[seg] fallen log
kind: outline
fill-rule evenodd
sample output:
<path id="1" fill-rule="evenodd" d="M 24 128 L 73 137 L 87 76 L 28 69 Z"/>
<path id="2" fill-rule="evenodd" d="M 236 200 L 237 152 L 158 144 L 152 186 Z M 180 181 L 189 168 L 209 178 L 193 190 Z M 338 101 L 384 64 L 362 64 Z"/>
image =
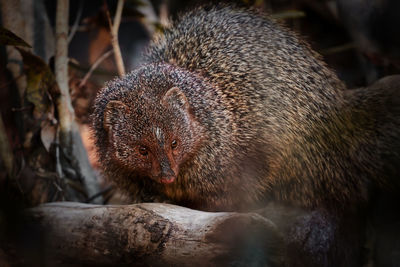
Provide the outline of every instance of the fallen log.
<path id="1" fill-rule="evenodd" d="M 227 265 L 242 266 L 281 266 L 283 258 L 282 239 L 276 226 L 270 221 L 255 213 L 203 212 L 168 204 L 151 203 L 128 205 L 115 205 L 105 206 L 63 202 L 45 204 L 29 210 L 25 214 L 23 221 L 29 232 L 40 232 L 29 236 L 40 236 L 41 241 L 37 243 L 40 248 L 40 263 L 49 266 L 93 265 L 97 266 L 118 265 L 153 266 L 163 265 L 174 266 L 186 266 L 196 264 L 196 266 L 223 266 Z M 23 263 L 30 263 L 26 259 Z"/>

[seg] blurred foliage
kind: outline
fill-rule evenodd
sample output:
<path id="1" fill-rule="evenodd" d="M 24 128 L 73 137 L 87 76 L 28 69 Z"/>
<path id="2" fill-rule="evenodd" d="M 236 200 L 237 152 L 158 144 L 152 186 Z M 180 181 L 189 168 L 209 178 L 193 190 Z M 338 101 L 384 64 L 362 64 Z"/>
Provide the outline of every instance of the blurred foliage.
<path id="1" fill-rule="evenodd" d="M 40 58 L 27 51 L 20 49 L 18 49 L 22 56 L 26 75 L 27 77 L 26 100 L 30 103 L 34 105 L 33 113 L 35 120 L 42 120 L 46 118 L 53 120 L 54 118 L 54 106 L 51 99 L 56 99 L 59 94 L 60 93 L 53 73 L 48 65 Z"/>
<path id="2" fill-rule="evenodd" d="M 25 205 L 30 206 L 50 201 L 58 200 L 60 195 L 56 194 L 62 187 L 55 173 L 55 164 L 54 151 L 50 151 L 50 147 L 54 144 L 55 140 L 58 123 L 56 118 L 54 101 L 59 93 L 54 75 L 49 67 L 44 61 L 27 50 L 16 48 L 22 56 L 23 61 L 24 73 L 26 76 L 27 86 L 21 100 L 21 107 L 15 107 L 14 112 L 22 114 L 16 118 L 22 121 L 14 122 L 15 127 L 19 128 L 18 131 L 24 133 L 21 141 L 14 143 L 15 159 L 13 169 L 13 175 L 2 182 L 3 186 L 1 190 L 13 192 L 19 192 L 19 197 Z M 26 42 L 8 30 L 7 44 L 26 44 Z"/>

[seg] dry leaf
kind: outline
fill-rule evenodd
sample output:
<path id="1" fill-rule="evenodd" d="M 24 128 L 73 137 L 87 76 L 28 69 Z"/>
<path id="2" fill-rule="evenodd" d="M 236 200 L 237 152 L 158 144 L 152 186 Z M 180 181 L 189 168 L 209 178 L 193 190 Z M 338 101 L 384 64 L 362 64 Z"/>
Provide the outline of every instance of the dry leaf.
<path id="1" fill-rule="evenodd" d="M 0 26 L 0 43 L 4 45 L 20 46 L 27 47 L 31 48 L 31 46 L 25 42 L 22 38 L 19 37 L 10 31 Z"/>
<path id="2" fill-rule="evenodd" d="M 40 57 L 36 56 L 29 52 L 17 48 L 22 55 L 27 79 L 26 100 L 34 105 L 34 109 L 33 114 L 35 119 L 43 119 L 47 118 L 49 114 L 52 114 L 53 104 L 50 96 L 59 93 L 55 78 L 50 68 Z"/>
<path id="3" fill-rule="evenodd" d="M 56 137 L 57 127 L 57 125 L 52 124 L 52 123 L 47 120 L 43 122 L 41 128 L 41 135 L 40 133 L 41 140 L 46 150 L 49 152 L 51 144 L 53 143 Z"/>

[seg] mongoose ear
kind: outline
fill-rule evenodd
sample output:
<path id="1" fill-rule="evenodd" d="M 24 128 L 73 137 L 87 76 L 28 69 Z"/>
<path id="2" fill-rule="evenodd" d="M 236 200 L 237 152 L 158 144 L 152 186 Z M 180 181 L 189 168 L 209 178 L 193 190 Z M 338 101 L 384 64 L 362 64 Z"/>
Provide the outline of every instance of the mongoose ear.
<path id="1" fill-rule="evenodd" d="M 178 107 L 185 110 L 189 110 L 189 103 L 184 93 L 177 87 L 172 87 L 166 92 L 162 100 L 163 103 Z"/>
<path id="2" fill-rule="evenodd" d="M 111 100 L 106 106 L 104 112 L 103 127 L 108 133 L 117 122 L 119 120 L 126 114 L 128 107 L 123 103 L 121 101 Z"/>

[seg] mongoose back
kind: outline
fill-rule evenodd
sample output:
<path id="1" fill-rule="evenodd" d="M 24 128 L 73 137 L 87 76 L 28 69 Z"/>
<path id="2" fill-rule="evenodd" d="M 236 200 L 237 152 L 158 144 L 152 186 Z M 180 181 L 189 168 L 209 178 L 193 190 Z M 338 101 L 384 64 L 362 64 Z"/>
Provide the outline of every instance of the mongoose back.
<path id="1" fill-rule="evenodd" d="M 334 207 L 339 209 L 366 200 L 371 184 L 384 183 L 385 167 L 382 163 L 382 151 L 389 151 L 388 147 L 398 136 L 398 130 L 390 135 L 379 131 L 379 122 L 374 110 L 366 107 L 375 100 L 346 98 L 343 84 L 314 51 L 296 35 L 268 17 L 252 11 L 226 6 L 213 7 L 200 7 L 180 17 L 175 24 L 149 46 L 143 65 L 125 76 L 109 82 L 97 96 L 93 118 L 95 140 L 105 174 L 130 195 L 143 200 L 164 200 L 194 208 L 206 210 L 239 210 L 257 206 L 270 200 L 306 207 Z"/>

